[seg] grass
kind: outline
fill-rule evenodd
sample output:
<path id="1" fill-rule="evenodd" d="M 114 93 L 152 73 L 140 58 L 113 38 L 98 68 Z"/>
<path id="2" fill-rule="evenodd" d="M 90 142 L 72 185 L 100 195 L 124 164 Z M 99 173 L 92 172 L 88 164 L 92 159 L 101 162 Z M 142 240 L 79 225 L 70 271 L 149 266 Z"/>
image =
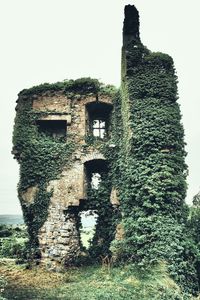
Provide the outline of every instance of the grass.
<path id="1" fill-rule="evenodd" d="M 49 272 L 40 266 L 28 270 L 25 265 L 16 265 L 14 259 L 7 259 L 4 257 L 18 257 L 19 245 L 23 248 L 27 235 L 24 227 L 21 226 L 16 228 L 12 226 L 6 227 L 2 225 L 0 233 L 1 239 L 0 258 L 0 300 L 6 299 L 9 300 L 56 300 L 60 299 L 67 300 L 113 300 L 121 300 L 125 299 L 129 300 L 184 300 L 195 299 L 190 296 L 183 295 L 180 289 L 177 285 L 168 275 L 165 264 L 161 263 L 155 267 L 147 270 L 129 265 L 130 266 L 113 267 L 109 265 L 109 260 L 102 261 L 102 265 L 84 266 L 77 268 L 67 268 L 64 273 Z M 81 237 L 84 246 L 88 248 L 90 240 L 94 234 L 94 230 L 88 229 L 83 229 Z M 200 297 L 196 299 L 200 300 Z"/>
<path id="2" fill-rule="evenodd" d="M 0 265 L 0 276 L 6 280 L 7 284 L 2 290 L 2 296 L 9 300 L 56 300 L 60 299 L 67 300 L 108 300 L 106 299 L 120 300 L 124 299 L 131 300 L 166 300 L 193 299 L 182 296 L 180 289 L 168 275 L 164 263 L 153 269 L 145 271 L 138 270 L 133 267 L 129 266 L 118 268 L 109 268 L 109 266 L 91 266 L 67 269 L 65 273 L 57 273 L 49 272 L 39 266 L 29 270 L 23 266 L 15 265 L 13 260 L 1 260 Z"/>

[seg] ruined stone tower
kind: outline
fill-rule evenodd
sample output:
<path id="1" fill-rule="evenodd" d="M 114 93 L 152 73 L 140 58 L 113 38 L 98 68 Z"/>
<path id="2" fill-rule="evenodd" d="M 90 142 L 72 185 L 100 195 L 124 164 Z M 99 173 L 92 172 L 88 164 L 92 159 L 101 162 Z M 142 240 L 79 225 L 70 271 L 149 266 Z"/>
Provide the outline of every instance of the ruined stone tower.
<path id="1" fill-rule="evenodd" d="M 51 261 L 71 263 L 81 250 L 79 226 L 80 212 L 86 210 L 98 210 L 94 205 L 87 203 L 88 186 L 96 189 L 102 173 L 106 173 L 108 168 L 106 160 L 101 150 L 104 143 L 109 142 L 110 133 L 110 120 L 113 106 L 112 101 L 113 87 L 100 86 L 97 80 L 85 79 L 66 82 L 61 85 L 57 84 L 53 87 L 48 84 L 35 89 L 22 91 L 19 95 L 15 131 L 22 129 L 17 138 L 14 150 L 15 155 L 21 164 L 21 178 L 19 192 L 22 207 L 25 212 L 25 221 L 27 221 L 31 237 L 37 240 L 43 261 Z M 111 207 L 112 194 L 110 188 L 110 194 L 107 200 Z M 44 204 L 39 203 L 42 197 L 49 199 Z M 42 210 L 46 211 L 45 219 L 40 215 Z M 38 211 L 34 210 L 38 204 Z M 35 232 L 34 226 L 38 227 Z M 30 182 L 26 180 L 29 176 Z"/>
<path id="2" fill-rule="evenodd" d="M 168 253 L 178 253 L 179 262 L 184 261 L 183 255 L 174 245 L 181 244 L 183 240 L 184 208 L 186 167 L 185 163 L 184 136 L 179 107 L 177 103 L 177 88 L 173 60 L 166 54 L 150 52 L 141 42 L 139 35 L 139 20 L 137 8 L 129 5 L 125 7 L 125 16 L 123 32 L 122 63 L 122 82 L 120 90 L 101 84 L 96 79 L 85 78 L 37 86 L 20 92 L 17 104 L 13 143 L 13 153 L 20 164 L 20 180 L 18 190 L 25 221 L 27 225 L 32 249 L 38 249 L 41 260 L 51 267 L 73 264 L 78 257 L 88 254 L 81 243 L 80 232 L 81 223 L 80 214 L 84 211 L 90 211 L 97 215 L 96 231 L 88 251 L 90 256 L 97 257 L 113 253 L 122 259 L 141 263 L 154 261 L 161 259 L 172 263 Z M 168 243 L 170 250 L 165 245 L 165 238 L 173 242 Z"/>

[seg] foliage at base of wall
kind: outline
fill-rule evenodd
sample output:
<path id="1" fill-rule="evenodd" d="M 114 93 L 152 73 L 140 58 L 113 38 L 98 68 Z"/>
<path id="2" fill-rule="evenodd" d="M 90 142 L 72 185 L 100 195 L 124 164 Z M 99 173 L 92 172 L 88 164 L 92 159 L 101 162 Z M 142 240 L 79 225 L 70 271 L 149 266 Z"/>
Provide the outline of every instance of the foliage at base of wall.
<path id="1" fill-rule="evenodd" d="M 28 236 L 26 227 L 23 225 L 0 225 L 0 246 L 1 244 L 0 251 L 0 258 L 5 258 L 24 259 L 27 253 L 27 246 Z"/>
<path id="2" fill-rule="evenodd" d="M 17 266 L 10 262 L 3 261 L 0 266 L 2 277 L 0 275 L 0 285 L 2 296 L 8 299 L 14 299 L 18 300 L 33 299 L 53 300 L 58 299 L 72 300 L 79 299 L 85 300 L 92 299 L 101 300 L 99 299 L 109 300 L 107 299 L 122 300 L 128 299 L 147 300 L 198 300 L 199 298 L 193 297 L 189 294 L 183 293 L 178 285 L 170 278 L 165 264 L 162 262 L 155 266 L 144 269 L 136 265 L 130 266 L 111 267 L 104 265 L 103 267 L 100 265 L 87 266 L 76 268 L 67 268 L 63 273 L 58 274 L 47 271 L 43 268 L 37 267 L 28 270 L 21 266 Z"/>
<path id="3" fill-rule="evenodd" d="M 185 224 L 181 224 L 169 216 L 157 215 L 135 217 L 131 217 L 124 219 L 123 223 L 126 234 L 125 239 L 119 242 L 113 242 L 112 246 L 112 250 L 115 256 L 118 257 L 120 262 L 128 262 L 136 264 L 141 267 L 153 266 L 161 261 L 165 261 L 167 265 L 169 274 L 183 289 L 185 291 L 194 293 L 198 291 L 197 278 L 197 274 L 195 266 L 195 263 L 198 252 L 191 236 L 188 235 Z"/>
<path id="4" fill-rule="evenodd" d="M 197 252 L 195 264 L 196 266 L 198 277 L 199 287 L 200 285 L 200 225 L 199 227 L 200 221 L 200 192 L 198 192 L 193 198 L 193 204 L 190 208 L 190 212 L 187 224 L 187 228 L 189 233 L 191 233 L 194 243 L 195 247 L 197 248 Z"/>

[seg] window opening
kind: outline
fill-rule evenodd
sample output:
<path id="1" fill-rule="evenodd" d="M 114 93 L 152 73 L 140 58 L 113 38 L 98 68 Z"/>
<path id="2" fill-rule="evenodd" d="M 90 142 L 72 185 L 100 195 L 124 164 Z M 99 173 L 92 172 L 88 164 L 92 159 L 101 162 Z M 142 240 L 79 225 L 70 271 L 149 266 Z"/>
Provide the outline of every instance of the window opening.
<path id="1" fill-rule="evenodd" d="M 97 137 L 104 138 L 106 133 L 106 121 L 104 120 L 96 119 L 92 121 L 92 130 L 93 136 Z"/>
<path id="2" fill-rule="evenodd" d="M 67 126 L 66 121 L 62 120 L 39 120 L 37 121 L 38 131 L 41 133 L 45 134 L 46 136 L 50 136 L 54 138 L 59 138 L 66 137 L 66 130 Z"/>
<path id="3" fill-rule="evenodd" d="M 101 174 L 97 173 L 92 173 L 91 180 L 91 185 L 92 189 L 98 190 L 100 182 L 101 182 Z"/>
<path id="4" fill-rule="evenodd" d="M 80 214 L 81 225 L 80 232 L 80 237 L 82 245 L 87 249 L 89 249 L 90 245 L 95 233 L 95 230 L 98 216 L 96 212 L 93 210 L 89 210 L 87 211 L 82 211 Z"/>
<path id="5" fill-rule="evenodd" d="M 103 139 L 108 135 L 109 131 L 109 126 L 110 116 L 112 109 L 112 105 L 100 102 L 92 102 L 87 105 L 87 108 L 88 118 L 86 118 L 87 126 L 88 133 L 93 135 L 93 136 L 98 138 Z"/>
<path id="6" fill-rule="evenodd" d="M 102 159 L 95 159 L 93 160 L 92 160 L 85 162 L 84 167 L 84 171 L 85 175 L 84 178 L 84 184 L 85 198 L 87 199 L 91 199 L 92 195 L 96 194 L 96 190 L 98 195 L 99 191 L 98 190 L 100 189 L 102 181 L 104 180 L 105 176 L 108 172 L 108 165 L 106 160 Z"/>

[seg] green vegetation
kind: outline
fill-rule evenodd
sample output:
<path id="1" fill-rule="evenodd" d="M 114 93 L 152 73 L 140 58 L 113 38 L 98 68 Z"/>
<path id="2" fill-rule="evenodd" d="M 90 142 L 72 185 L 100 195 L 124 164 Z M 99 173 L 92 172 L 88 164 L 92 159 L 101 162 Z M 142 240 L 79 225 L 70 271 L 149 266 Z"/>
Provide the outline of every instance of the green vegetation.
<path id="1" fill-rule="evenodd" d="M 68 95 L 72 97 L 78 94 L 82 95 L 95 94 L 100 94 L 111 95 L 111 96 L 116 92 L 116 88 L 112 85 L 106 85 L 100 82 L 96 79 L 93 79 L 89 77 L 87 78 L 82 78 L 74 80 L 70 79 L 71 80 L 65 80 L 62 82 L 52 83 L 54 84 L 46 83 L 42 84 L 31 88 L 22 90 L 19 94 L 19 96 L 25 96 L 23 97 L 41 94 L 47 92 L 54 92 L 61 91 Z"/>
<path id="2" fill-rule="evenodd" d="M 20 163 L 20 180 L 18 190 L 19 198 L 21 202 L 25 223 L 27 227 L 30 239 L 30 247 L 37 249 L 38 243 L 38 232 L 46 220 L 50 198 L 52 193 L 47 191 L 47 186 L 50 180 L 57 179 L 62 171 L 64 165 L 70 166 L 71 162 L 70 159 L 77 146 L 74 142 L 74 137 L 68 134 L 68 138 L 55 138 L 45 135 L 38 130 L 37 119 L 48 115 L 48 111 L 45 113 L 36 112 L 32 110 L 32 96 L 42 94 L 46 92 L 54 92 L 61 91 L 72 99 L 78 95 L 85 96 L 89 94 L 100 95 L 113 95 L 117 90 L 111 85 L 105 85 L 101 83 L 96 79 L 86 78 L 81 78 L 76 80 L 67 80 L 63 82 L 59 82 L 54 84 L 43 84 L 20 92 L 17 108 L 17 114 L 15 120 L 13 139 L 13 153 Z M 38 188 L 34 203 L 25 206 L 22 196 L 27 189 L 34 186 Z"/>
<path id="3" fill-rule="evenodd" d="M 21 201 L 25 224 L 26 224 L 30 238 L 31 246 L 35 248 L 38 246 L 38 231 L 46 220 L 51 193 L 46 191 L 47 184 L 52 179 L 56 179 L 60 173 L 64 164 L 68 161 L 75 148 L 72 137 L 68 137 L 68 140 L 64 142 L 59 139 L 56 140 L 49 136 L 42 135 L 38 130 L 36 123 L 38 116 L 32 109 L 32 102 L 30 97 L 29 100 L 18 103 L 18 108 L 19 112 L 16 117 L 13 139 L 14 146 L 13 151 L 16 157 L 20 162 L 20 181 L 18 189 L 19 197 Z M 22 194 L 27 188 L 32 186 L 37 186 L 38 190 L 34 204 L 30 204 L 29 206 L 24 205 L 22 198 Z"/>
<path id="4" fill-rule="evenodd" d="M 197 270 L 199 287 L 200 285 L 200 225 L 199 227 L 200 221 L 200 192 L 193 197 L 193 206 L 190 207 L 190 212 L 188 222 L 187 224 L 188 230 L 189 233 L 192 234 L 192 239 L 194 244 L 196 248 L 195 263 L 196 268 Z"/>
<path id="5" fill-rule="evenodd" d="M 85 300 L 89 299 L 94 300 L 123 300 L 127 299 L 148 300 L 179 300 L 196 299 L 181 293 L 180 289 L 177 285 L 169 276 L 164 264 L 159 264 L 153 268 L 143 269 L 132 266 L 113 268 L 108 265 L 88 267 L 84 267 L 68 269 L 64 273 L 60 274 L 45 271 L 41 268 L 35 268 L 31 270 L 24 269 L 24 266 L 14 266 L 12 262 L 8 263 L 2 261 L 0 267 L 0 271 L 4 279 L 4 284 L 2 296 L 9 300 L 13 299 L 20 300 L 34 299 L 39 300 L 55 300 L 59 299 L 80 300 Z"/>
<path id="6" fill-rule="evenodd" d="M 11 258 L 19 259 L 21 260 L 22 258 L 25 259 L 27 254 L 27 248 L 28 236 L 26 228 L 24 225 L 2 225 L 4 224 L 0 225 L 0 258 L 6 258 L 4 257 Z"/>
<path id="7" fill-rule="evenodd" d="M 196 268 L 197 250 L 187 226 L 188 209 L 184 203 L 186 188 L 186 182 L 187 168 L 185 164 L 184 136 L 179 107 L 176 101 L 177 97 L 176 77 L 172 59 L 167 55 L 156 53 L 152 53 L 139 43 L 136 48 L 130 45 L 129 54 L 131 53 L 126 65 L 126 71 L 128 75 L 123 81 L 121 90 L 113 95 L 112 132 L 111 138 L 103 143 L 95 140 L 89 141 L 88 145 L 96 143 L 107 159 L 109 172 L 103 175 L 101 184 L 98 190 L 88 191 L 90 200 L 84 210 L 91 209 L 98 213 L 98 217 L 95 234 L 91 242 L 90 253 L 94 258 L 113 253 L 117 258 L 118 263 L 126 262 L 146 268 L 150 266 L 154 267 L 161 261 L 165 261 L 168 272 L 184 291 L 190 293 L 194 293 L 198 290 Z M 46 220 L 51 193 L 45 190 L 49 181 L 58 177 L 64 165 L 70 165 L 71 156 L 76 147 L 73 141 L 73 136 L 68 136 L 67 141 L 62 139 L 54 139 L 50 136 L 44 136 L 38 130 L 36 123 L 38 116 L 32 109 L 31 95 L 47 91 L 56 91 L 59 85 L 44 85 L 30 89 L 21 93 L 22 100 L 18 103 L 18 112 L 15 122 L 15 127 L 13 139 L 14 145 L 14 153 L 20 162 L 20 173 L 19 196 L 22 201 L 22 194 L 30 185 L 39 187 L 34 204 L 26 206 L 21 201 L 30 239 L 30 247 L 37 253 L 38 239 L 38 231 Z M 61 85 L 69 95 L 95 93 L 99 92 L 100 84 L 95 80 L 82 79 Z M 113 214 L 113 207 L 108 203 L 112 185 L 118 190 L 121 209 Z M 110 244 L 114 237 L 115 227 L 121 218 L 123 214 L 122 223 L 125 230 L 125 235 L 123 241 L 114 241 L 109 250 Z M 104 92 L 113 91 L 113 87 L 104 87 Z M 104 204 L 98 205 L 103 200 Z M 110 148 L 110 144 L 116 147 Z"/>
<path id="8" fill-rule="evenodd" d="M 45 300 L 68 299 L 73 300 L 92 299 L 96 300 L 101 299 L 114 299 L 119 300 L 123 299 L 144 300 L 155 299 L 159 300 L 163 299 L 170 300 L 189 300 L 200 299 L 191 296 L 191 295 L 182 291 L 169 274 L 168 267 L 164 262 L 160 262 L 153 265 L 144 266 L 132 263 L 127 265 L 122 264 L 116 268 L 115 263 L 111 257 L 102 257 L 101 265 L 84 266 L 69 268 L 61 273 L 52 273 L 34 265 L 27 264 L 27 250 L 26 245 L 27 237 L 27 233 L 24 225 L 16 226 L 18 225 L 11 226 L 1 225 L 0 229 L 1 243 L 0 276 L 0 299 L 11 300 L 11 299 L 22 300 L 28 299 Z M 82 236 L 84 241 L 88 232 Z M 176 250 L 180 245 L 174 244 Z M 167 246 L 164 240 L 162 245 Z M 177 236 L 177 232 L 174 232 L 174 236 Z M 175 252 L 170 255 L 175 255 Z"/>
<path id="9" fill-rule="evenodd" d="M 112 130 L 113 134 L 112 141 L 116 146 L 112 151 L 108 150 L 106 157 L 110 161 L 113 183 L 119 192 L 120 204 L 120 209 L 123 216 L 122 221 L 125 231 L 124 240 L 112 242 L 112 251 L 117 257 L 119 262 L 133 263 L 142 267 L 153 266 L 160 261 L 165 261 L 169 274 L 179 285 L 184 291 L 194 293 L 198 290 L 198 283 L 196 267 L 197 252 L 196 247 L 187 226 L 187 221 L 189 210 L 185 204 L 187 167 L 185 163 L 184 136 L 179 106 L 177 102 L 177 81 L 172 58 L 167 55 L 159 53 L 152 53 L 148 50 L 137 40 L 127 45 L 124 56 L 121 94 L 114 100 L 113 126 Z"/>
<path id="10" fill-rule="evenodd" d="M 94 189 L 90 187 L 88 191 L 88 200 L 84 207 L 85 210 L 93 210 L 97 215 L 97 222 L 95 228 L 95 233 L 90 245 L 89 250 L 90 255 L 95 259 L 99 258 L 99 256 L 103 256 L 111 254 L 109 249 L 111 241 L 114 239 L 115 225 L 114 221 L 115 217 L 113 213 L 113 208 L 110 202 L 111 184 L 107 172 L 103 172 L 101 175 L 101 181 L 98 187 L 98 189 Z"/>

